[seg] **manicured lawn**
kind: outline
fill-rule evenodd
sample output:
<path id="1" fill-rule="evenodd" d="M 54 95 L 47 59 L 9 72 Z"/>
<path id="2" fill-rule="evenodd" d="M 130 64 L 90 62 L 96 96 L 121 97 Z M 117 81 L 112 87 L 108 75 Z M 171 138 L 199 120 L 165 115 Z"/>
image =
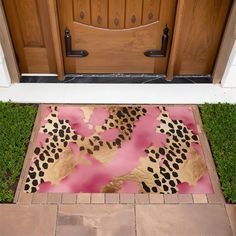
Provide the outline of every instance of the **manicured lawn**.
<path id="1" fill-rule="evenodd" d="M 207 104 L 200 107 L 201 114 L 204 125 L 210 144 L 215 161 L 217 168 L 218 175 L 219 175 L 222 188 L 224 195 L 227 200 L 232 203 L 236 203 L 236 105 L 225 104 L 221 104 L 213 105 Z"/>
<path id="2" fill-rule="evenodd" d="M 27 145 L 29 141 L 37 109 L 36 106 L 30 105 L 20 105 L 9 103 L 0 103 L 0 202 L 12 202 L 17 183 L 23 164 L 25 154 L 27 149 Z"/>

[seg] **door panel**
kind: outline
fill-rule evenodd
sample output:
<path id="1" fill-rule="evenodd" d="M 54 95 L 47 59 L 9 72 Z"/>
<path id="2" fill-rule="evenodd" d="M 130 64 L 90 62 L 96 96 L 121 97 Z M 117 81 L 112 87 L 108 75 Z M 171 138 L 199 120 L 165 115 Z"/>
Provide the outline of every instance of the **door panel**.
<path id="1" fill-rule="evenodd" d="M 57 70 L 55 60 L 52 41 L 51 40 L 51 32 L 49 24 L 49 17 L 47 9 L 47 0 L 3 0 L 3 2 L 10 30 L 14 46 L 17 56 L 19 60 L 19 65 L 21 73 L 56 73 Z"/>
<path id="2" fill-rule="evenodd" d="M 66 57 L 65 60 L 67 73 L 108 73 L 118 72 L 129 73 L 135 72 L 138 73 L 154 73 L 155 60 L 144 56 L 143 53 L 147 48 L 143 45 L 150 45 L 151 48 L 156 48 L 156 40 L 159 35 L 161 35 L 161 32 L 157 31 L 157 23 L 140 29 L 138 28 L 131 31 L 129 30 L 121 33 L 120 31 L 112 31 L 102 30 L 95 28 L 90 28 L 83 25 L 80 25 L 75 28 L 72 35 L 80 35 L 81 38 L 86 38 L 86 42 L 79 38 L 73 39 L 74 43 L 74 48 L 81 48 L 86 49 L 89 53 L 88 57 L 76 59 Z M 100 43 L 105 40 L 107 42 Z"/>
<path id="3" fill-rule="evenodd" d="M 142 22 L 144 25 L 147 24 L 154 22 L 159 20 L 161 4 L 162 3 L 160 2 L 164 0 L 144 0 L 143 5 L 143 18 Z M 165 11 L 168 11 L 168 9 L 165 9 Z"/>
<path id="4" fill-rule="evenodd" d="M 149 0 L 94 0 L 90 1 L 72 0 L 58 0 L 58 7 L 61 37 L 63 48 L 65 71 L 67 73 L 161 73 L 165 74 L 167 65 L 176 7 L 176 0 L 157 0 L 153 1 Z M 151 49 L 160 49 L 162 44 L 162 38 L 163 30 L 166 24 L 169 26 L 169 43 L 167 57 L 151 58 L 144 56 L 144 51 Z M 73 50 L 83 49 L 90 53 L 87 57 L 81 58 L 67 57 L 65 52 L 64 37 L 64 30 L 67 26 L 70 30 Z"/>
<path id="5" fill-rule="evenodd" d="M 36 1 L 29 1 L 23 0 L 23 4 L 19 1 L 14 1 L 16 8 L 16 12 L 18 19 L 20 15 L 20 19 L 19 23 L 20 27 L 20 31 L 21 31 L 24 44 L 27 47 L 41 47 L 44 45 L 43 36 L 39 19 L 39 16 Z"/>
<path id="6" fill-rule="evenodd" d="M 185 7 L 183 15 L 183 24 L 180 30 L 181 40 L 178 46 L 178 50 L 175 67 L 174 73 L 177 75 L 181 74 L 184 75 L 202 75 L 211 74 L 214 66 L 215 60 L 219 47 L 227 18 L 228 12 L 230 8 L 232 0 L 186 0 L 185 3 Z"/>
<path id="7" fill-rule="evenodd" d="M 126 5 L 126 16 L 125 20 L 126 28 L 131 28 L 136 27 L 141 25 L 142 21 L 142 10 L 143 4 L 142 6 L 143 1 L 141 0 L 127 0 Z"/>
<path id="8" fill-rule="evenodd" d="M 114 0 L 109 0 L 109 28 L 112 29 L 124 29 L 125 25 L 125 0 L 118 0 L 120 1 Z"/>
<path id="9" fill-rule="evenodd" d="M 81 23 L 91 25 L 104 28 L 117 29 L 126 29 L 148 24 L 159 21 L 161 4 L 161 0 L 98 0 L 72 0 L 71 5 L 68 0 L 68 4 L 72 6 L 73 12 L 73 21 Z M 58 0 L 60 6 L 66 4 L 65 0 Z M 176 1 L 172 0 L 172 7 L 176 5 Z M 166 5 L 170 7 L 170 4 Z"/>
<path id="10" fill-rule="evenodd" d="M 90 12 L 90 1 L 86 0 L 73 0 L 73 6 L 74 20 L 78 22 L 86 24 L 90 24 L 91 23 L 90 20 L 91 19 Z M 80 11 L 76 10 L 79 9 L 80 9 Z"/>
<path id="11" fill-rule="evenodd" d="M 91 10 L 92 14 L 91 17 L 92 21 L 92 25 L 98 27 L 107 28 L 108 24 L 108 1 L 106 0 L 91 0 Z"/>

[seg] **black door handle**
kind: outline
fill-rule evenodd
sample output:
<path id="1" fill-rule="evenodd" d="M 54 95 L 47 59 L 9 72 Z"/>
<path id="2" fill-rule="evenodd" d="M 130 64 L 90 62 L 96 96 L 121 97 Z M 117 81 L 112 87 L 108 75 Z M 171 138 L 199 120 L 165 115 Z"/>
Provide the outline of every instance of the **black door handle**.
<path id="1" fill-rule="evenodd" d="M 160 50 L 148 50 L 144 52 L 144 55 L 148 57 L 165 57 L 167 52 L 169 36 L 168 35 L 169 29 L 167 25 L 166 25 L 163 32 L 162 39 L 162 45 Z"/>
<path id="2" fill-rule="evenodd" d="M 64 31 L 65 33 L 65 37 L 64 35 L 65 42 L 66 56 L 69 57 L 84 57 L 88 56 L 89 53 L 85 50 L 72 50 L 71 41 L 71 37 L 70 30 L 67 28 L 66 27 Z"/>

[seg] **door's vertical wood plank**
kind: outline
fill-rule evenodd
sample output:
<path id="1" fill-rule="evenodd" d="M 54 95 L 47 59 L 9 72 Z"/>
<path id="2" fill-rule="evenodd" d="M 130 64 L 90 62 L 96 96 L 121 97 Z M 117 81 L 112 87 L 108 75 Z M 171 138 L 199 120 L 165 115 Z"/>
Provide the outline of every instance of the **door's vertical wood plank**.
<path id="1" fill-rule="evenodd" d="M 10 31 L 14 47 L 15 51 L 17 54 L 19 61 L 18 59 L 18 64 L 20 71 L 20 72 L 29 73 L 28 68 L 25 56 L 24 47 L 24 43 L 20 29 L 19 24 L 20 19 L 18 18 L 15 6 L 15 0 L 3 0 L 3 4 L 4 6 L 8 24 Z"/>
<path id="2" fill-rule="evenodd" d="M 178 51 L 174 70 L 174 74 L 195 75 L 193 74 L 203 75 L 212 74 L 216 56 L 220 45 L 222 34 L 224 30 L 226 21 L 231 4 L 232 0 L 226 0 L 222 1 L 218 0 L 207 1 L 203 0 L 186 0 L 186 9 L 184 12 L 184 23 L 181 27 L 181 39 L 178 45 Z"/>
<path id="3" fill-rule="evenodd" d="M 49 17 L 49 13 L 48 9 L 47 0 L 37 0 L 36 3 L 39 14 L 39 17 L 41 21 L 41 26 L 43 35 L 44 43 L 45 41 L 45 46 L 47 53 L 47 61 L 50 73 L 56 73 L 57 71 L 55 55 L 53 48 L 52 32 L 50 26 L 49 21 L 50 23 Z"/>
<path id="4" fill-rule="evenodd" d="M 172 43 L 170 57 L 167 70 L 167 75 L 166 79 L 169 80 L 173 80 L 174 70 L 177 54 L 179 41 L 180 41 L 181 31 L 180 29 L 182 25 L 183 21 L 183 16 L 185 8 L 185 1 L 187 0 L 179 0 L 178 3 L 176 14 L 173 37 L 172 39 Z"/>
<path id="5" fill-rule="evenodd" d="M 143 25 L 151 23 L 159 20 L 160 19 L 160 15 L 161 1 L 164 1 L 162 0 L 143 0 L 143 16 L 142 23 Z M 169 9 L 165 9 L 166 12 Z"/>
<path id="6" fill-rule="evenodd" d="M 20 31 L 21 31 L 24 44 L 25 47 L 44 47 L 45 45 L 43 38 L 42 27 L 42 25 L 40 21 L 39 13 L 37 1 L 22 0 L 20 1 L 14 1 L 16 12 L 17 15 L 20 20 L 19 21 Z"/>
<path id="7" fill-rule="evenodd" d="M 162 43 L 162 37 L 165 26 L 167 23 L 169 30 L 169 39 L 166 56 L 162 58 L 155 58 L 155 64 L 154 73 L 158 74 L 162 73 L 166 74 L 170 51 L 172 38 L 174 28 L 174 24 L 176 9 L 178 0 L 161 0 L 161 5 L 160 14 L 159 18 L 157 32 L 158 38 L 156 41 L 157 43 L 156 48 L 160 50 Z"/>
<path id="8" fill-rule="evenodd" d="M 91 0 L 91 17 L 92 25 L 95 26 L 105 28 L 107 28 L 108 24 L 108 0 Z"/>
<path id="9" fill-rule="evenodd" d="M 63 80 L 64 78 L 64 66 L 62 52 L 62 48 L 60 36 L 59 27 L 58 16 L 56 0 L 47 0 L 47 4 L 49 13 L 50 29 L 51 28 L 53 44 L 55 57 L 56 61 L 57 73 L 60 80 Z"/>
<path id="10" fill-rule="evenodd" d="M 126 0 L 126 11 L 125 18 L 126 16 L 125 22 L 126 20 L 125 24 L 126 28 L 131 28 L 136 27 L 141 25 L 142 21 L 142 6 L 143 0 Z"/>
<path id="11" fill-rule="evenodd" d="M 60 32 L 62 44 L 62 48 L 64 63 L 65 74 L 73 71 L 76 72 L 76 58 L 66 57 L 65 47 L 64 36 L 64 30 L 67 26 L 70 30 L 71 34 L 73 38 L 71 44 L 72 42 L 72 48 L 74 48 L 75 43 L 74 22 L 73 9 L 74 5 L 73 4 L 73 0 L 57 0 L 58 17 L 60 24 Z"/>
<path id="12" fill-rule="evenodd" d="M 12 0 L 7 0 L 2 3 L 4 3 L 5 11 L 7 15 L 8 20 L 8 24 L 10 28 L 12 37 L 14 44 L 14 48 L 18 58 L 20 71 L 22 73 L 56 73 L 56 63 L 55 56 L 53 48 L 52 35 L 50 28 L 49 20 L 49 16 L 47 4 L 47 0 L 26 0 L 22 1 Z"/>
<path id="13" fill-rule="evenodd" d="M 73 0 L 73 5 L 74 17 L 74 21 L 75 21 L 86 24 L 90 24 L 91 22 L 91 11 L 90 0 Z"/>
<path id="14" fill-rule="evenodd" d="M 124 28 L 125 18 L 125 0 L 118 0 L 120 1 L 114 0 L 109 0 L 109 28 L 114 29 L 122 29 Z"/>

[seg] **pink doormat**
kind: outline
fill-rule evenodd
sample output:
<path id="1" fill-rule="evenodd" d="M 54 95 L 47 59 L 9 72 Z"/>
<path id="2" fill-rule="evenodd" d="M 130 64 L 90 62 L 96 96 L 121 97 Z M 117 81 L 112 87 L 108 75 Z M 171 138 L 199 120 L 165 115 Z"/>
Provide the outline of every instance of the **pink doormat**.
<path id="1" fill-rule="evenodd" d="M 198 131 L 192 107 L 188 106 L 157 106 L 151 105 L 137 106 L 115 106 L 105 105 L 101 106 L 62 105 L 58 106 L 42 106 L 42 118 L 32 159 L 25 185 L 25 192 L 64 192 L 75 193 L 84 192 L 95 193 L 99 192 L 110 193 L 143 193 L 147 192 L 168 194 L 173 193 L 212 193 L 213 191 L 199 138 Z"/>

